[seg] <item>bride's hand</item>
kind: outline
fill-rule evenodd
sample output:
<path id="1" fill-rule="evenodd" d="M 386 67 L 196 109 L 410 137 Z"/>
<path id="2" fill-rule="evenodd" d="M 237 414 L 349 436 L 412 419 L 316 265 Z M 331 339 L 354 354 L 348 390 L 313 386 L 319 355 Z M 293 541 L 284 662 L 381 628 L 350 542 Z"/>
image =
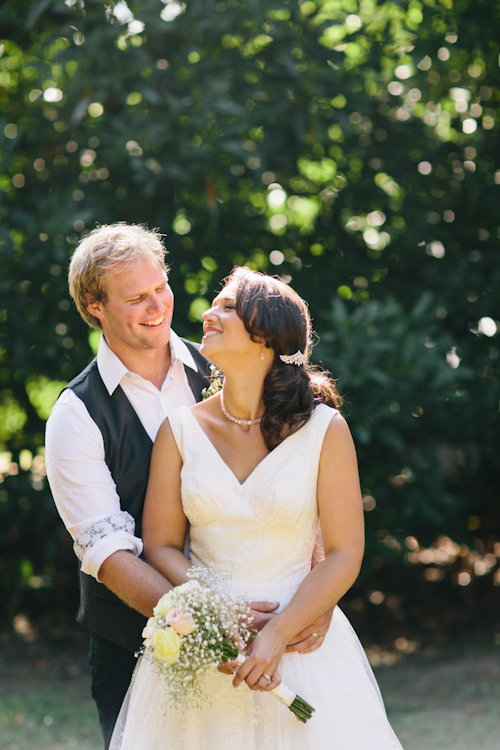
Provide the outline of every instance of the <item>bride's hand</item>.
<path id="1" fill-rule="evenodd" d="M 240 666 L 235 662 L 227 663 L 235 666 L 236 673 L 232 684 L 236 689 L 244 680 L 251 689 L 261 691 L 272 690 L 280 684 L 281 678 L 277 670 L 286 645 L 280 633 L 271 628 L 265 628 L 253 641 L 247 653 L 247 657 L 244 663 Z"/>
<path id="2" fill-rule="evenodd" d="M 249 602 L 249 605 L 253 619 L 251 627 L 255 630 L 260 631 L 275 615 L 274 611 L 280 607 L 280 602 L 256 601 Z M 240 665 L 235 661 L 221 662 L 217 667 L 218 671 L 225 674 L 234 674 L 237 669 Z M 279 674 L 277 672 L 277 682 L 273 675 L 272 683 L 269 683 L 270 687 L 267 689 L 272 689 L 277 686 L 280 682 Z M 264 684 L 265 678 L 260 683 L 259 687 L 253 689 L 265 689 L 262 685 Z"/>
<path id="3" fill-rule="evenodd" d="M 259 601 L 249 602 L 252 618 L 251 629 L 259 631 L 275 616 L 274 610 L 278 609 L 281 603 L 277 602 Z M 231 662 L 225 662 L 219 664 L 217 667 L 218 671 L 225 674 L 233 674 L 235 669 L 227 665 Z M 250 641 L 245 645 L 246 646 L 250 645 Z"/>

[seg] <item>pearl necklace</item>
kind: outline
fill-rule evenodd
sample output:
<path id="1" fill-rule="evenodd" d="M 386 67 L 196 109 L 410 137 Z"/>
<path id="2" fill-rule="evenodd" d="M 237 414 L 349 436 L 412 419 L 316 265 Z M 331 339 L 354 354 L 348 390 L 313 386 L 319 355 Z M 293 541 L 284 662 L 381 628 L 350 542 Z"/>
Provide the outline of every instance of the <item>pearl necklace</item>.
<path id="1" fill-rule="evenodd" d="M 221 389 L 220 394 L 220 404 L 223 415 L 229 420 L 239 425 L 252 426 L 250 425 L 261 423 L 262 417 L 257 418 L 252 420 L 248 420 L 238 419 L 231 415 L 227 410 L 224 401 L 223 392 Z"/>

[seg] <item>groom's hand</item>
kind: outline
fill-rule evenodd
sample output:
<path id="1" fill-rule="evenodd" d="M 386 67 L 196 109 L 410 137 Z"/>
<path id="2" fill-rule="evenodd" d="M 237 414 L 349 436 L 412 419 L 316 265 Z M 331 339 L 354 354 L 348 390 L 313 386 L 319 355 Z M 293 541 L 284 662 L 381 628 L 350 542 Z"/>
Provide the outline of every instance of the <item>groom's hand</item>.
<path id="1" fill-rule="evenodd" d="M 280 607 L 280 602 L 256 601 L 249 603 L 253 620 L 251 626 L 254 629 L 260 631 L 268 621 L 274 617 L 274 611 Z"/>
<path id="2" fill-rule="evenodd" d="M 329 629 L 333 613 L 335 607 L 332 607 L 307 627 L 297 634 L 289 643 L 285 650 L 287 652 L 292 652 L 297 651 L 301 653 L 309 653 L 314 651 L 322 645 L 325 636 Z"/>

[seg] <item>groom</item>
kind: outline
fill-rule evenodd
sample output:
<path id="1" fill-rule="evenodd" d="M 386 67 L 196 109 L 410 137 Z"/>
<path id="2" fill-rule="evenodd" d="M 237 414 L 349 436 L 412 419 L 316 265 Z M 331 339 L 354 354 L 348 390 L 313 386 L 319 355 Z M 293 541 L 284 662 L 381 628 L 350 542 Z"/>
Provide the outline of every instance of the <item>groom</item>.
<path id="1" fill-rule="evenodd" d="M 177 336 L 170 328 L 173 310 L 173 295 L 168 283 L 163 244 L 158 233 L 139 226 L 120 223 L 96 228 L 81 241 L 71 260 L 69 275 L 70 293 L 83 319 L 93 328 L 103 330 L 96 359 L 63 390 L 47 423 L 46 446 L 47 474 L 56 506 L 74 541 L 74 550 L 80 561 L 80 606 L 77 620 L 92 631 L 89 654 L 93 697 L 96 702 L 106 749 L 135 665 L 135 653 L 142 644 L 141 631 L 159 598 L 172 587 L 168 581 L 142 559 L 141 522 L 153 442 L 163 420 L 178 406 L 190 406 L 201 399 L 201 390 L 208 385 L 207 362 L 194 344 Z M 321 644 L 330 619 L 324 621 L 315 623 L 317 631 L 300 633 L 292 650 L 315 648 Z M 266 602 L 253 603 L 256 627 L 262 627 L 277 605 Z"/>

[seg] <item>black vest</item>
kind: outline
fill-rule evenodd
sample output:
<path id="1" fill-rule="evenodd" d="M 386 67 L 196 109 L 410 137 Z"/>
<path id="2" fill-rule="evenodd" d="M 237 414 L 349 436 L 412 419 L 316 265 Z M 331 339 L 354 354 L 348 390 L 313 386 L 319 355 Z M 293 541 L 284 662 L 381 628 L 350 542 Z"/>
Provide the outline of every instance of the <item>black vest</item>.
<path id="1" fill-rule="evenodd" d="M 83 372 L 67 385 L 84 403 L 90 415 L 102 433 L 105 453 L 105 460 L 115 483 L 122 510 L 128 512 L 135 520 L 135 535 L 141 537 L 142 515 L 153 443 L 120 386 L 110 395 L 105 387 L 94 359 Z M 77 620 L 96 634 L 133 652 L 137 651 L 142 644 L 141 633 L 147 618 L 129 607 L 105 586 L 80 570 L 80 604 Z M 184 340 L 198 368 L 198 373 L 187 366 L 185 370 L 190 386 L 197 401 L 201 400 L 201 391 L 209 384 L 208 361 L 200 354 L 197 346 L 188 341 Z"/>

